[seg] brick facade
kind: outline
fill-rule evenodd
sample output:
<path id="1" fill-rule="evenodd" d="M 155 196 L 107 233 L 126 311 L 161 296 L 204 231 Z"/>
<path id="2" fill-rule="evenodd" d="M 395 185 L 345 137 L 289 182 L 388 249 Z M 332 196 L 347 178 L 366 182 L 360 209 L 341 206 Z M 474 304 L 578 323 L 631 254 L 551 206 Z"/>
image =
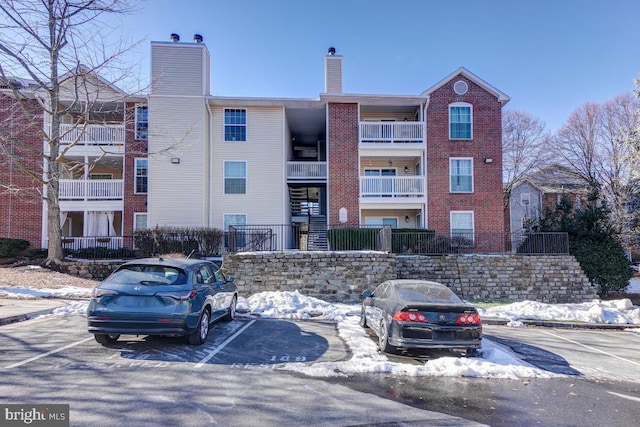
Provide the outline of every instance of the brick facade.
<path id="1" fill-rule="evenodd" d="M 123 236 L 132 236 L 134 228 L 134 214 L 147 212 L 147 194 L 135 194 L 135 158 L 147 157 L 147 140 L 135 140 L 135 103 L 127 103 L 125 123 L 126 128 L 125 147 L 125 155 L 123 165 L 124 188 L 123 231 L 122 229 Z"/>
<path id="2" fill-rule="evenodd" d="M 359 225 L 359 183 L 358 126 L 359 122 L 358 111 L 358 105 L 354 103 L 328 103 L 328 110 L 328 197 L 328 224 L 333 225 L 340 224 L 339 212 L 342 207 L 347 209 L 347 220 L 346 224 Z"/>
<path id="3" fill-rule="evenodd" d="M 41 195 L 43 186 L 39 181 L 27 175 L 23 170 L 30 171 L 38 176 L 42 176 L 43 170 L 42 148 L 43 142 L 41 133 L 42 113 L 36 101 L 27 101 L 23 104 L 32 116 L 26 115 L 13 97 L 0 93 L 0 162 L 0 237 L 7 238 L 16 238 L 28 240 L 33 248 L 41 248 L 42 212 L 42 200 Z"/>
<path id="4" fill-rule="evenodd" d="M 428 228 L 444 233 L 450 232 L 450 211 L 474 211 L 475 233 L 504 231 L 503 194 L 502 190 L 501 111 L 502 105 L 496 96 L 463 76 L 458 74 L 431 94 L 427 114 L 427 180 L 428 202 L 427 208 Z M 455 102 L 464 102 L 472 105 L 472 140 L 449 140 L 449 105 Z M 450 193 L 449 176 L 449 161 L 451 157 L 473 157 L 473 193 Z M 453 89 L 454 83 L 460 80 L 465 81 L 469 88 L 465 95 L 457 95 Z M 491 163 L 485 163 L 485 159 L 492 159 Z"/>

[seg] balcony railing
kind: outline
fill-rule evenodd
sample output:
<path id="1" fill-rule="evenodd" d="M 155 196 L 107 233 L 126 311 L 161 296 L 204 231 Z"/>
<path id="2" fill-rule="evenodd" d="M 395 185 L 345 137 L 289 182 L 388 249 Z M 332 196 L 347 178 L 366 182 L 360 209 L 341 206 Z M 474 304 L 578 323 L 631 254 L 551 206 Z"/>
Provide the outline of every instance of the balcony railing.
<path id="1" fill-rule="evenodd" d="M 287 163 L 287 179 L 292 180 L 327 180 L 327 162 L 295 161 L 291 161 Z"/>
<path id="2" fill-rule="evenodd" d="M 424 142 L 424 122 L 360 122 L 360 143 L 371 144 L 412 144 Z"/>
<path id="3" fill-rule="evenodd" d="M 62 200 L 118 200 L 123 199 L 124 184 L 122 179 L 97 180 L 88 180 L 80 179 L 76 180 L 68 179 L 61 179 L 59 182 L 59 198 Z"/>
<path id="4" fill-rule="evenodd" d="M 425 176 L 405 176 L 401 177 L 393 176 L 365 176 L 360 178 L 360 197 L 425 197 Z"/>
<path id="5" fill-rule="evenodd" d="M 78 125 L 60 124 L 61 144 L 66 145 L 74 143 L 78 145 L 111 145 L 124 144 L 125 140 L 125 129 L 124 125 Z"/>

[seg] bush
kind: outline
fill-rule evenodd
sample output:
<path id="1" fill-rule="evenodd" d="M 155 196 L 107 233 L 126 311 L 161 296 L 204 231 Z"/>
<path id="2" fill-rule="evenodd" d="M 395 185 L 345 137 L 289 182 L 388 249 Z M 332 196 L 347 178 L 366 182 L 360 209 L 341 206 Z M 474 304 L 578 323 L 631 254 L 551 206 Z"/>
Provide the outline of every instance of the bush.
<path id="1" fill-rule="evenodd" d="M 8 258 L 17 256 L 23 251 L 28 248 L 30 244 L 27 240 L 21 239 L 0 238 L 0 257 L 6 257 Z"/>
<path id="2" fill-rule="evenodd" d="M 29 251 L 28 250 L 27 256 L 28 258 L 33 259 L 38 259 L 47 258 L 48 254 L 48 249 L 44 248 L 41 248 L 37 249 L 33 249 Z"/>
<path id="3" fill-rule="evenodd" d="M 193 252 L 208 256 L 219 255 L 222 247 L 224 234 L 222 230 L 215 228 L 189 228 L 167 227 L 157 227 L 153 229 L 135 231 L 134 236 L 135 244 L 143 257 L 147 257 L 165 253 L 181 253 L 185 255 L 189 255 Z"/>

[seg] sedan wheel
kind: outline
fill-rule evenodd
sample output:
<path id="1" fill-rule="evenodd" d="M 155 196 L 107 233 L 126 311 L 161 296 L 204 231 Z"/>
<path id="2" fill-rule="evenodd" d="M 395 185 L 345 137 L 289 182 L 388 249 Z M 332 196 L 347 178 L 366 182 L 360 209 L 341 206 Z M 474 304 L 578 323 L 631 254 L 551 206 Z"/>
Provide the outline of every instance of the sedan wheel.
<path id="1" fill-rule="evenodd" d="M 94 337 L 97 342 L 103 345 L 115 344 L 114 343 L 118 340 L 120 335 L 118 334 L 94 334 Z"/>
<path id="2" fill-rule="evenodd" d="M 381 352 L 389 353 L 393 353 L 395 350 L 395 348 L 389 344 L 388 339 L 389 338 L 388 333 L 388 328 L 386 323 L 383 319 L 380 324 L 379 341 L 379 347 Z"/>
<path id="3" fill-rule="evenodd" d="M 223 317 L 222 321 L 232 321 L 235 317 L 236 314 L 237 298 L 238 297 L 234 296 L 228 310 L 227 314 Z"/>
<path id="4" fill-rule="evenodd" d="M 188 336 L 189 343 L 192 345 L 199 345 L 203 344 L 206 340 L 208 335 L 209 329 L 209 312 L 205 309 L 202 314 L 199 321 L 198 325 L 196 329 L 193 333 Z"/>

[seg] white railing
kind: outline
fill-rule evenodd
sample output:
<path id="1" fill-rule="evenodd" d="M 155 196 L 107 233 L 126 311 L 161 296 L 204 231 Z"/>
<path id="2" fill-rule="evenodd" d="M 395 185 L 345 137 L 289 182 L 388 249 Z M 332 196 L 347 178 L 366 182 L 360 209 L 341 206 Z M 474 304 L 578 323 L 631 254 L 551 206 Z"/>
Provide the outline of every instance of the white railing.
<path id="1" fill-rule="evenodd" d="M 78 145 L 111 145 L 124 144 L 125 140 L 125 129 L 124 125 L 78 125 L 62 124 L 60 126 L 61 144 L 67 145 L 75 142 Z"/>
<path id="2" fill-rule="evenodd" d="M 424 142 L 424 122 L 360 122 L 360 143 L 393 143 L 397 144 L 420 143 Z"/>
<path id="3" fill-rule="evenodd" d="M 88 248 L 101 247 L 109 249 L 119 249 L 123 247 L 123 237 L 119 236 L 101 237 L 68 237 L 62 236 L 62 245 L 64 249 L 75 250 Z"/>
<path id="4" fill-rule="evenodd" d="M 76 179 L 78 180 L 68 179 L 61 179 L 59 182 L 59 198 L 62 200 L 75 200 L 98 199 L 118 200 L 123 198 L 123 193 L 124 185 L 122 179 L 110 179 L 104 180 L 98 179 L 94 180 Z"/>
<path id="5" fill-rule="evenodd" d="M 360 195 L 363 197 L 425 197 L 425 176 L 419 176 L 398 177 L 392 176 L 366 176 L 360 178 Z"/>
<path id="6" fill-rule="evenodd" d="M 287 162 L 287 179 L 310 180 L 316 180 L 327 179 L 327 166 L 326 162 L 295 161 Z"/>

